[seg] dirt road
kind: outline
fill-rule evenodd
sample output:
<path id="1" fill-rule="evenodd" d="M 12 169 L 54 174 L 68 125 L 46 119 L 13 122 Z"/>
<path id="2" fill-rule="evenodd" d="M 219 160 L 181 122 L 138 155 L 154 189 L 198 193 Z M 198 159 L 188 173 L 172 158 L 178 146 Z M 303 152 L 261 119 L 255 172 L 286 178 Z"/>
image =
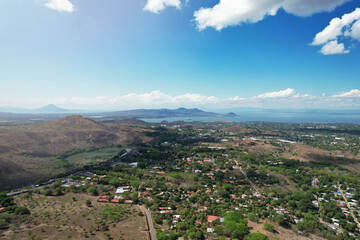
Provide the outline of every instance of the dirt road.
<path id="1" fill-rule="evenodd" d="M 352 208 L 349 203 L 346 197 L 343 192 L 339 183 L 338 181 L 338 190 L 341 194 L 350 212 L 350 213 L 354 220 L 357 225 L 358 228 L 360 228 L 360 224 L 357 218 L 353 212 Z"/>

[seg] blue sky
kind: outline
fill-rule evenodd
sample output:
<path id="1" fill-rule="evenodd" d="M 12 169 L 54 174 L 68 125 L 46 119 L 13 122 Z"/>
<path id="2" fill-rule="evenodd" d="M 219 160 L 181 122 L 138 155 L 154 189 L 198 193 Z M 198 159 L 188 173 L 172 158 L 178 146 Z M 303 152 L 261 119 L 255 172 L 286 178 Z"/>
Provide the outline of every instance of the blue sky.
<path id="1" fill-rule="evenodd" d="M 188 1 L 172 0 L 5 0 L 0 2 L 0 75 L 1 87 L 0 106 L 13 106 L 34 108 L 51 103 L 67 108 L 98 109 L 116 110 L 120 109 L 166 107 L 233 108 L 242 107 L 287 108 L 360 108 L 359 77 L 360 37 L 357 25 L 360 21 L 355 11 L 360 5 L 358 1 L 335 0 L 324 0 L 318 5 L 306 0 L 291 5 L 279 0 L 264 1 L 254 0 L 250 5 L 248 0 L 192 0 Z M 325 31 L 331 20 L 352 13 L 350 23 L 335 19 Z M 246 6 L 255 11 L 244 12 Z"/>

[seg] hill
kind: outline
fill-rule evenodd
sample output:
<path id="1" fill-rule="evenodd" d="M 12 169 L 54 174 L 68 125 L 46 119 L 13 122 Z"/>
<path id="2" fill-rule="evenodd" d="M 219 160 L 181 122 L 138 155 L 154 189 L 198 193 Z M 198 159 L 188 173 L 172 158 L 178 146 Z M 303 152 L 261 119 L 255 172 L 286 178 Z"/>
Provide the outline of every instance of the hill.
<path id="1" fill-rule="evenodd" d="M 103 120 L 102 123 L 107 124 L 116 124 L 121 125 L 138 126 L 144 126 L 149 125 L 146 122 L 135 118 L 123 117 L 118 117 L 120 118 L 109 119 Z"/>
<path id="2" fill-rule="evenodd" d="M 59 164 L 55 158 L 56 155 L 75 149 L 81 149 L 85 150 L 94 147 L 99 148 L 117 144 L 127 144 L 135 142 L 133 141 L 145 142 L 150 140 L 141 130 L 126 126 L 107 126 L 90 119 L 79 116 L 71 116 L 45 123 L 2 128 L 0 130 L 0 190 L 6 186 L 11 187 L 17 187 L 35 180 L 65 171 L 86 164 L 80 160 L 73 164 L 71 163 L 66 166 L 58 166 Z"/>

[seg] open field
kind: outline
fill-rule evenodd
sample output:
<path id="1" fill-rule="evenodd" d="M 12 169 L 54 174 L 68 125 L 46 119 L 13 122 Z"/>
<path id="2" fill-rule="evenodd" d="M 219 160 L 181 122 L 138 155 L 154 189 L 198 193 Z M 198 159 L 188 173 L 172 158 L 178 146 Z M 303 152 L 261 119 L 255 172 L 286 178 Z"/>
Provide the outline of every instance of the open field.
<path id="1" fill-rule="evenodd" d="M 303 235 L 295 233 L 295 232 L 289 229 L 284 228 L 273 222 L 268 222 L 276 227 L 274 232 L 270 232 L 264 229 L 264 224 L 263 226 L 264 221 L 255 222 L 249 221 L 249 227 L 252 227 L 251 232 L 258 232 L 262 233 L 266 235 L 272 240 L 278 239 L 279 240 L 288 240 L 292 239 L 301 240 L 323 240 L 326 238 L 322 238 L 312 234 Z"/>
<path id="2" fill-rule="evenodd" d="M 7 240 L 39 238 L 44 239 L 111 239 L 109 238 L 129 240 L 131 239 L 144 240 L 148 239 L 148 235 L 145 216 L 138 213 L 142 210 L 136 205 L 117 205 L 106 203 L 98 203 L 96 197 L 85 194 L 68 193 L 67 195 L 56 197 L 49 197 L 41 195 L 33 194 L 31 198 L 25 199 L 24 195 L 16 197 L 16 201 L 19 206 L 26 206 L 33 213 L 20 223 L 16 223 L 8 230 L 3 233 L 2 239 Z M 98 220 L 105 220 L 109 230 L 104 231 L 98 224 Z M 91 208 L 86 205 L 86 200 L 90 200 L 92 204 Z"/>
<path id="3" fill-rule="evenodd" d="M 84 151 L 80 153 L 72 155 L 64 159 L 66 161 L 72 164 L 77 167 L 81 167 L 85 164 L 94 164 L 107 160 L 112 157 L 121 152 L 124 148 L 120 147 L 103 147 L 105 148 L 95 149 L 97 150 Z"/>

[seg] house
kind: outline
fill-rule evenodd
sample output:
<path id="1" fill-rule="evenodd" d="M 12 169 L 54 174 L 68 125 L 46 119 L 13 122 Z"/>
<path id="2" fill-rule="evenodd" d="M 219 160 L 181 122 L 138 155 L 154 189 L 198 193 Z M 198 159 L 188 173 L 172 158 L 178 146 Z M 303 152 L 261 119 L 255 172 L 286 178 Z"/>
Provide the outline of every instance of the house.
<path id="1" fill-rule="evenodd" d="M 333 230 L 336 231 L 338 229 L 333 225 L 329 224 L 328 227 Z"/>
<path id="2" fill-rule="evenodd" d="M 171 210 L 171 207 L 159 207 L 159 210 Z"/>
<path id="3" fill-rule="evenodd" d="M 100 198 L 99 197 L 98 202 L 109 202 L 109 200 L 104 198 Z"/>
<path id="4" fill-rule="evenodd" d="M 207 228 L 207 233 L 213 233 L 214 231 L 214 229 L 212 228 Z"/>
<path id="5" fill-rule="evenodd" d="M 216 216 L 208 216 L 207 219 L 208 223 L 211 223 L 217 220 L 219 218 Z"/>
<path id="6" fill-rule="evenodd" d="M 160 214 L 164 214 L 173 213 L 173 211 L 171 210 L 163 210 L 159 211 Z"/>
<path id="7" fill-rule="evenodd" d="M 318 201 L 314 200 L 313 202 L 312 200 L 313 205 L 317 208 L 319 208 L 319 206 L 320 206 Z"/>
<path id="8" fill-rule="evenodd" d="M 274 208 L 277 214 L 288 214 L 289 212 L 285 209 L 281 207 L 276 207 Z"/>
<path id="9" fill-rule="evenodd" d="M 121 186 L 123 187 L 118 187 L 116 191 L 116 194 L 121 194 L 125 192 L 130 191 L 130 187 L 128 186 Z"/>
<path id="10" fill-rule="evenodd" d="M 2 212 L 6 210 L 2 207 L 0 207 L 0 212 Z"/>

